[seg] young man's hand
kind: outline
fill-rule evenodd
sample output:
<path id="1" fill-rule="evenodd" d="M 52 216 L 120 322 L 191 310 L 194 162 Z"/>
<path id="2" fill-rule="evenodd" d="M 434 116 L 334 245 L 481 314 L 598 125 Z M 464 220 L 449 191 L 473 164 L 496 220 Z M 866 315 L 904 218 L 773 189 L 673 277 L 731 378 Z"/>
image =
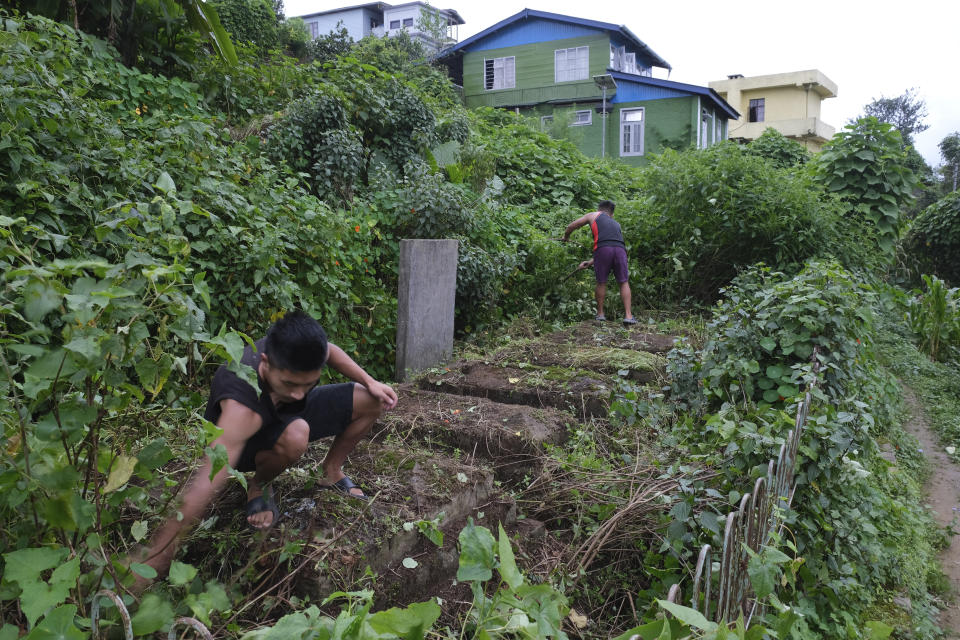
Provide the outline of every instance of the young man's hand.
<path id="1" fill-rule="evenodd" d="M 396 406 L 398 399 L 396 392 L 389 385 L 373 380 L 365 386 L 370 394 L 380 401 L 382 407 L 386 410 L 392 409 Z"/>
<path id="2" fill-rule="evenodd" d="M 578 269 L 582 270 L 593 266 L 594 261 L 595 260 L 591 259 L 589 260 L 583 261 L 578 265 Z"/>

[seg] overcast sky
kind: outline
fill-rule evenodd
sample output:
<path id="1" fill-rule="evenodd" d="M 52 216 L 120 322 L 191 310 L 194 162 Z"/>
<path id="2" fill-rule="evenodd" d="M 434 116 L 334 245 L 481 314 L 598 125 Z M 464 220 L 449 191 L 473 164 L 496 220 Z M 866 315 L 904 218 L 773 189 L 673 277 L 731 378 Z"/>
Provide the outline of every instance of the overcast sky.
<path id="1" fill-rule="evenodd" d="M 896 97 L 909 88 L 916 88 L 916 95 L 926 101 L 929 114 L 924 122 L 931 128 L 915 137 L 916 147 L 932 167 L 942 163 L 937 144 L 946 136 L 960 129 L 960 0 L 914 0 L 909 2 L 886 0 L 802 0 L 798 2 L 762 0 L 752 3 L 722 3 L 699 0 L 676 0 L 655 2 L 602 0 L 592 3 L 570 0 L 470 0 L 435 0 L 434 6 L 456 10 L 466 22 L 458 28 L 460 41 L 526 8 L 624 25 L 673 67 L 669 79 L 702 86 L 735 73 L 752 76 L 817 68 L 838 85 L 838 96 L 822 102 L 822 120 L 839 131 L 848 120 L 857 116 L 873 98 Z M 363 0 L 284 0 L 287 17 L 358 4 Z M 667 77 L 666 73 L 655 69 L 655 77 Z"/>

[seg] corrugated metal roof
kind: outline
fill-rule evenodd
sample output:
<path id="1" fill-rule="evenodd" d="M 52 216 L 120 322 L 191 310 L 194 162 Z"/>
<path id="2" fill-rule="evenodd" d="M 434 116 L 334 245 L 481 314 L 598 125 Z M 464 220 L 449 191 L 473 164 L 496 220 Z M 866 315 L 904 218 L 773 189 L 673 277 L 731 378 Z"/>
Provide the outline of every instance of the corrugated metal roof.
<path id="1" fill-rule="evenodd" d="M 375 2 L 355 5 L 306 14 L 295 17 L 306 18 L 310 18 L 337 13 L 362 9 L 373 9 L 381 12 L 385 9 L 399 8 L 409 5 L 424 5 L 428 7 L 429 3 L 418 1 L 414 1 L 396 5 L 392 5 L 385 2 Z M 437 10 L 454 19 L 454 24 L 465 24 L 463 19 L 456 10 L 450 9 Z"/>
<path id="2" fill-rule="evenodd" d="M 610 75 L 614 77 L 618 84 L 617 95 L 613 98 L 616 102 L 620 94 L 621 86 L 629 84 L 652 88 L 658 88 L 684 94 L 694 94 L 704 98 L 715 107 L 732 119 L 740 118 L 740 114 L 712 89 L 705 87 L 662 79 L 610 71 Z M 636 93 L 640 94 L 639 87 Z"/>
<path id="3" fill-rule="evenodd" d="M 335 13 L 359 9 L 372 8 L 381 11 L 385 8 L 389 8 L 392 6 L 384 2 L 372 2 L 333 9 L 324 11 L 305 14 L 296 17 L 304 18 L 315 17 Z"/>
<path id="4" fill-rule="evenodd" d="M 609 23 L 528 9 L 524 9 L 518 13 L 468 38 L 443 52 L 441 59 L 453 57 L 474 49 L 476 44 L 503 29 L 522 20 L 537 19 L 551 21 L 619 34 L 637 47 L 638 51 L 652 61 L 652 65 L 670 70 L 671 66 L 651 49 L 626 27 Z"/>

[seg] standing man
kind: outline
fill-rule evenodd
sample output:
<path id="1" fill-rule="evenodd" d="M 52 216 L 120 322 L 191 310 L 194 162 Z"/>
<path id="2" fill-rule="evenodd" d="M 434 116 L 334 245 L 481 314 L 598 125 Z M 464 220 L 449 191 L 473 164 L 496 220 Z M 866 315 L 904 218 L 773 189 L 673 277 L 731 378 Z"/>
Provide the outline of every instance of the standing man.
<path id="1" fill-rule="evenodd" d="M 280 517 L 269 482 L 300 459 L 313 439 L 334 436 L 322 466 L 321 486 L 358 499 L 367 499 L 363 492 L 341 469 L 348 455 L 369 431 L 381 412 L 395 407 L 398 396 L 391 387 L 373 379 L 339 347 L 329 342 L 323 329 L 315 319 L 301 311 L 294 311 L 274 322 L 263 339 L 246 348 L 240 363 L 255 368 L 259 386 L 253 387 L 222 365 L 214 376 L 205 416 L 224 431 L 210 446 L 224 445 L 232 468 L 255 472 L 248 484 L 246 511 L 248 525 L 257 529 L 268 529 Z M 171 515 L 154 535 L 145 562 L 162 573 L 167 570 L 176 551 L 177 539 L 198 520 L 230 476 L 224 468 L 211 480 L 212 461 L 207 457 L 201 467 L 194 473 L 184 494 L 179 516 Z M 316 386 L 325 364 L 354 382 Z"/>
<path id="2" fill-rule="evenodd" d="M 598 206 L 598 211 L 588 213 L 570 223 L 566 228 L 562 240 L 566 242 L 573 231 L 582 226 L 589 224 L 593 235 L 593 259 L 579 263 L 580 268 L 594 267 L 596 282 L 595 296 L 597 307 L 596 321 L 605 321 L 604 304 L 606 292 L 606 283 L 612 270 L 618 284 L 625 311 L 623 324 L 632 325 L 637 323 L 631 311 L 631 292 L 628 282 L 628 270 L 626 249 L 620 225 L 613 218 L 615 204 L 609 200 L 602 200 Z"/>

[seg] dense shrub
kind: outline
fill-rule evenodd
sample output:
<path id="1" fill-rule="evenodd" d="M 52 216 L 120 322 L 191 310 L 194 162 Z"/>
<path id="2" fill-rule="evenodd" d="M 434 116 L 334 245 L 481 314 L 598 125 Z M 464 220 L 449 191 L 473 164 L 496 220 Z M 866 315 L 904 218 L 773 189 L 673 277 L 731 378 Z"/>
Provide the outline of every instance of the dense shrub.
<path id="1" fill-rule="evenodd" d="M 594 210 L 600 199 L 620 200 L 637 193 L 634 183 L 637 170 L 623 164 L 586 157 L 570 142 L 554 139 L 530 126 L 523 118 L 507 111 L 484 108 L 470 111 L 470 116 L 477 141 L 496 161 L 496 174 L 503 178 L 505 185 L 504 198 L 507 203 L 535 210 L 550 210 L 560 206 Z"/>
<path id="2" fill-rule="evenodd" d="M 960 192 L 952 192 L 923 211 L 912 224 L 905 240 L 905 246 L 910 255 L 917 261 L 920 270 L 924 273 L 933 273 L 955 286 L 960 284 Z"/>
<path id="3" fill-rule="evenodd" d="M 914 614 L 923 621 L 930 599 L 926 583 L 937 571 L 931 521 L 920 506 L 918 479 L 888 464 L 879 454 L 877 439 L 898 437 L 900 390 L 895 378 L 882 368 L 872 347 L 874 293 L 836 263 L 813 262 L 793 277 L 765 269 L 753 269 L 734 281 L 713 313 L 698 368 L 703 390 L 688 384 L 686 393 L 704 396 L 708 413 L 701 419 L 683 419 L 675 433 L 695 456 L 722 462 L 728 484 L 716 488 L 721 492 L 744 489 L 744 471 L 762 476 L 793 425 L 792 414 L 809 381 L 820 378 L 796 463 L 796 492 L 786 519 L 800 561 L 782 583 L 778 597 L 804 615 L 793 634 L 793 638 L 842 637 L 848 628 L 862 628 L 875 603 L 882 602 L 889 590 L 905 589 L 920 604 Z M 904 451 L 897 463 L 916 470 L 918 453 Z M 719 544 L 719 529 L 705 532 L 712 544 Z M 814 348 L 821 373 L 813 374 Z"/>
<path id="4" fill-rule="evenodd" d="M 13 144 L 0 150 L 0 215 L 28 217 L 31 222 L 20 241 L 36 247 L 49 259 L 82 256 L 122 264 L 127 258 L 131 240 L 162 232 L 178 240 L 147 243 L 141 248 L 158 260 L 178 259 L 189 264 L 195 277 L 205 272 L 210 302 L 209 327 L 229 326 L 256 334 L 265 328 L 278 311 L 300 305 L 317 315 L 338 341 L 351 351 L 362 339 L 384 356 L 378 363 L 365 363 L 380 376 L 389 372 L 395 320 L 388 304 L 393 297 L 376 283 L 380 254 L 350 218 L 335 215 L 255 149 L 233 143 L 205 110 L 192 84 L 142 74 L 122 66 L 108 48 L 88 37 L 77 38 L 69 28 L 41 20 L 20 24 L 19 32 L 7 38 L 1 54 L 7 75 L 6 98 L 0 108 L 0 129 Z M 376 309 L 376 317 L 358 321 L 355 307 Z M 384 262 L 395 271 L 392 256 Z"/>
<path id="5" fill-rule="evenodd" d="M 745 149 L 747 153 L 765 158 L 772 162 L 774 166 L 781 168 L 791 168 L 805 164 L 811 157 L 810 152 L 801 144 L 786 137 L 774 128 L 769 127 L 756 139 L 747 144 Z"/>
<path id="6" fill-rule="evenodd" d="M 833 254 L 854 261 L 855 239 L 842 236 L 842 209 L 819 189 L 811 179 L 800 173 L 779 168 L 729 142 L 705 150 L 669 151 L 656 158 L 640 174 L 639 186 L 645 199 L 619 207 L 616 214 L 626 230 L 632 263 L 638 276 L 634 280 L 645 284 L 651 297 L 662 300 L 676 300 L 688 297 L 709 302 L 717 297 L 720 288 L 729 283 L 741 269 L 761 261 L 787 271 L 796 270 L 809 256 Z"/>
<path id="7" fill-rule="evenodd" d="M 237 49 L 241 57 L 237 64 L 230 64 L 217 57 L 208 57 L 189 77 L 199 85 L 199 90 L 210 110 L 225 115 L 230 123 L 235 126 L 245 124 L 254 118 L 260 118 L 285 109 L 288 104 L 297 104 L 303 96 L 313 92 L 321 81 L 318 65 L 298 64 L 296 60 L 275 51 L 262 54 L 249 44 L 238 44 Z"/>
<path id="8" fill-rule="evenodd" d="M 281 32 L 279 26 L 279 19 L 270 0 L 214 0 L 210 3 L 216 10 L 222 25 L 231 36 L 236 44 L 243 43 L 249 43 L 253 45 L 262 53 L 277 48 L 282 44 L 280 40 Z"/>

